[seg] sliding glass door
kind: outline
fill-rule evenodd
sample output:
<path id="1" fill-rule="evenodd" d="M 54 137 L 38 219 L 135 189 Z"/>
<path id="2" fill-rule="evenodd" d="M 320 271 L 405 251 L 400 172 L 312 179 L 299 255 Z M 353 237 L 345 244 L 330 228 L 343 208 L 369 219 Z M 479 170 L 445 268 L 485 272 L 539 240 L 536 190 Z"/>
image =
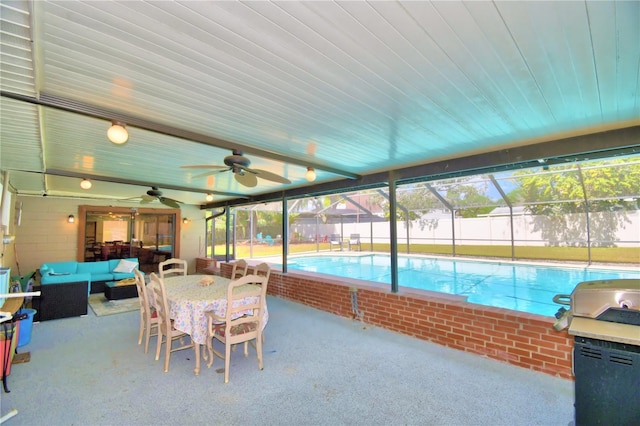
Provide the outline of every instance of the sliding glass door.
<path id="1" fill-rule="evenodd" d="M 140 269 L 147 273 L 156 271 L 160 262 L 172 257 L 179 257 L 180 209 L 162 209 L 91 206 L 80 206 L 78 216 L 80 222 L 78 240 L 78 260 L 86 262 L 125 258 L 138 258 Z"/>

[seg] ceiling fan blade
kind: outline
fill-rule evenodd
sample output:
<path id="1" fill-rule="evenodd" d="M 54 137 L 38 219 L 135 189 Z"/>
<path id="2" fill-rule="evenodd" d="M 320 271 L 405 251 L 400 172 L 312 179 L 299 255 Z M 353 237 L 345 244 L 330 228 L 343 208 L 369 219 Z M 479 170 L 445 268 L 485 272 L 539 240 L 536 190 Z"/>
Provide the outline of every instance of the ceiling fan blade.
<path id="1" fill-rule="evenodd" d="M 257 186 L 257 179 L 255 175 L 251 173 L 246 173 L 246 172 L 242 174 L 239 171 L 238 173 L 234 173 L 234 177 L 236 181 L 243 185 L 247 187 L 253 187 Z"/>
<path id="2" fill-rule="evenodd" d="M 245 170 L 247 170 L 255 174 L 260 178 L 279 183 L 285 184 L 289 184 L 292 182 L 291 181 L 283 177 L 270 172 L 264 170 L 254 169 L 249 169 L 245 168 Z"/>
<path id="3" fill-rule="evenodd" d="M 139 198 L 141 198 L 140 203 L 143 204 L 147 204 L 152 202 L 157 199 L 155 198 L 157 197 L 147 195 L 143 195 Z"/>
<path id="4" fill-rule="evenodd" d="M 223 169 L 217 170 L 213 170 L 203 173 L 193 176 L 191 177 L 194 178 L 198 178 L 208 176 L 215 174 L 217 174 L 229 171 L 232 168 L 226 167 Z"/>
<path id="5" fill-rule="evenodd" d="M 159 197 L 160 202 L 165 205 L 174 208 L 180 208 L 179 201 L 169 198 L 163 197 Z"/>
<path id="6" fill-rule="evenodd" d="M 228 169 L 228 167 L 227 166 L 207 165 L 189 165 L 185 166 L 181 166 L 180 168 L 189 169 Z"/>

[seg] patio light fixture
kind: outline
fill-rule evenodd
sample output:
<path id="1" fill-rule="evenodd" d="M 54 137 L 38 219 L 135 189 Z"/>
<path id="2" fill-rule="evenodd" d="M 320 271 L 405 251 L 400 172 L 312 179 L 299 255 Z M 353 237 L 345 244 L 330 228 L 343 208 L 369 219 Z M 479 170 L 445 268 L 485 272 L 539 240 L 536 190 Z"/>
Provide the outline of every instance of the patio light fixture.
<path id="1" fill-rule="evenodd" d="M 205 199 L 208 203 L 209 202 L 213 201 L 214 197 L 213 194 L 209 193 L 207 194 L 206 195 Z"/>
<path id="2" fill-rule="evenodd" d="M 69 224 L 70 223 L 74 223 L 75 222 L 75 218 L 73 214 L 69 215 L 67 220 Z"/>
<path id="3" fill-rule="evenodd" d="M 80 186 L 81 188 L 87 190 L 91 188 L 92 186 L 92 182 L 86 178 L 81 180 Z"/>
<path id="4" fill-rule="evenodd" d="M 112 126 L 108 129 L 107 134 L 108 139 L 113 143 L 118 145 L 123 144 L 127 142 L 129 136 L 128 132 L 125 127 L 125 124 L 117 121 L 112 121 Z"/>
<path id="5" fill-rule="evenodd" d="M 311 182 L 315 181 L 316 177 L 316 173 L 313 167 L 307 167 L 307 171 L 305 175 L 306 180 L 310 182 Z"/>

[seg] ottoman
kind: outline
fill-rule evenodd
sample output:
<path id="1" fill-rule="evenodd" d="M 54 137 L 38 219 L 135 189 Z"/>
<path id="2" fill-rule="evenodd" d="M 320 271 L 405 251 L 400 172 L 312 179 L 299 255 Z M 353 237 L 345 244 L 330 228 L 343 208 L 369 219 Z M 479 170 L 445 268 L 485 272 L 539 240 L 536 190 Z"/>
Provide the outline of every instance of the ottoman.
<path id="1" fill-rule="evenodd" d="M 109 300 L 115 300 L 138 297 L 137 287 L 134 280 L 132 284 L 124 284 L 119 281 L 113 281 L 105 283 L 104 293 L 106 298 Z"/>

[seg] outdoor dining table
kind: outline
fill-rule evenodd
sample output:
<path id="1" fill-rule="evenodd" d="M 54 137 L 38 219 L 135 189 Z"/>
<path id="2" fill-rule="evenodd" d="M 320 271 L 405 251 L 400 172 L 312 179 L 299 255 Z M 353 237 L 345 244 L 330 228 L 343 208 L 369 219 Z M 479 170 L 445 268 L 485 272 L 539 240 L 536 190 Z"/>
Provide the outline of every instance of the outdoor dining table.
<path id="1" fill-rule="evenodd" d="M 196 274 L 192 275 L 186 275 L 170 276 L 163 279 L 170 312 L 170 317 L 174 322 L 173 327 L 189 335 L 193 341 L 196 361 L 194 372 L 198 376 L 200 369 L 200 345 L 205 345 L 207 341 L 207 328 L 208 324 L 205 312 L 212 312 L 219 316 L 224 317 L 226 313 L 227 297 L 227 287 L 231 280 L 225 277 Z M 240 304 L 247 304 L 255 302 L 254 297 L 248 297 L 241 300 Z M 215 281 L 211 284 L 205 285 L 198 282 L 206 277 Z M 265 308 L 263 326 L 266 326 L 268 319 L 268 312 Z M 241 292 L 244 286 L 237 288 Z M 238 315 L 245 315 L 241 311 Z"/>

